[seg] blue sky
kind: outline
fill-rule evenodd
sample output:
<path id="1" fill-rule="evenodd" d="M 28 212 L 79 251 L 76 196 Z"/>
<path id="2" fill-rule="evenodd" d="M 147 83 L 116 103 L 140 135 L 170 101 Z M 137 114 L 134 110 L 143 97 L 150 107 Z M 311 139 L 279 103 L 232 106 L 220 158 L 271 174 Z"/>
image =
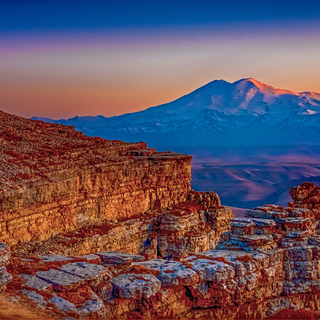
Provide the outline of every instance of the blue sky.
<path id="1" fill-rule="evenodd" d="M 242 22 L 248 23 L 281 22 L 295 23 L 305 21 L 316 20 L 320 18 L 320 1 L 314 1 L 238 1 L 140 1 L 80 1 L 36 1 L 31 0 L 27 1 L 3 1 L 1 5 L 0 20 L 0 31 L 58 31 L 95 30 L 132 27 L 195 26 L 213 24 L 231 24 Z"/>

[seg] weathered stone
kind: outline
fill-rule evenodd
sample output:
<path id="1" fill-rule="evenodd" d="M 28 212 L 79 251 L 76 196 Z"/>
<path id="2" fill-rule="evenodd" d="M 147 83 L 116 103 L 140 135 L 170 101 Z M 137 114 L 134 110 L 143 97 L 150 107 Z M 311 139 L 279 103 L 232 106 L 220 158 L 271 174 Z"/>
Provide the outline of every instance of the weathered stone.
<path id="1" fill-rule="evenodd" d="M 36 274 L 37 277 L 53 285 L 53 289 L 57 291 L 68 290 L 73 290 L 85 283 L 84 279 L 74 275 L 62 271 L 54 270 L 56 269 L 51 269 L 48 271 L 38 271 Z"/>
<path id="2" fill-rule="evenodd" d="M 207 259 L 198 259 L 194 261 L 189 262 L 193 265 L 192 269 L 196 271 L 201 279 L 205 281 L 213 281 L 218 283 L 219 284 L 227 282 L 228 279 L 233 278 L 234 278 L 235 272 L 233 268 L 229 265 L 225 263 L 218 261 L 214 261 Z"/>
<path id="3" fill-rule="evenodd" d="M 164 214 L 159 217 L 158 237 L 157 238 L 158 256 L 165 259 L 171 259 L 178 260 L 196 252 L 203 252 L 212 249 L 216 246 L 216 242 L 220 239 L 220 233 L 215 231 L 220 230 L 219 218 L 213 221 L 212 216 L 217 209 L 213 208 L 206 202 L 204 200 L 211 202 L 212 195 L 208 193 L 201 193 L 201 197 L 207 197 L 202 199 L 202 201 L 198 200 L 198 204 L 190 201 L 185 202 L 170 208 L 164 212 Z M 193 192 L 191 198 L 195 198 L 197 193 Z M 223 218 L 228 221 L 228 216 L 224 214 Z"/>
<path id="4" fill-rule="evenodd" d="M 293 278 L 296 279 L 301 279 L 310 280 L 319 279 L 319 268 L 320 264 L 319 261 L 294 261 Z"/>
<path id="5" fill-rule="evenodd" d="M 22 291 L 24 295 L 28 297 L 29 299 L 33 300 L 33 301 L 39 308 L 44 309 L 47 304 L 47 301 L 45 301 L 43 296 L 42 296 L 36 292 L 32 290 L 28 290 L 24 289 Z"/>
<path id="6" fill-rule="evenodd" d="M 76 263 L 71 263 L 61 266 L 60 269 L 64 272 L 77 276 L 83 279 L 88 282 L 89 282 L 90 285 L 97 285 L 102 282 L 105 281 L 110 280 L 111 276 L 111 275 L 107 268 L 104 267 L 100 265 L 92 264 L 85 262 L 74 262 Z"/>
<path id="7" fill-rule="evenodd" d="M 77 305 L 77 310 L 79 314 L 81 317 L 97 319 L 105 319 L 106 317 L 106 310 L 103 301 L 94 293 L 92 293 L 91 299 L 80 305 Z"/>
<path id="8" fill-rule="evenodd" d="M 95 291 L 100 298 L 104 301 L 109 301 L 113 299 L 114 299 L 113 290 L 114 292 L 113 286 L 111 283 L 107 282 L 106 283 L 102 283 L 99 285 L 95 287 Z"/>
<path id="9" fill-rule="evenodd" d="M 0 243 L 0 266 L 5 266 L 9 264 L 9 261 L 11 254 L 9 247 L 5 244 L 4 243 Z"/>
<path id="10" fill-rule="evenodd" d="M 144 262 L 134 263 L 133 262 L 133 266 L 143 266 L 149 269 L 154 270 L 160 271 L 160 274 L 156 277 L 161 281 L 161 285 L 165 286 L 169 286 L 176 285 L 176 286 L 183 285 L 191 285 L 198 282 L 199 278 L 196 272 L 189 268 L 185 265 L 179 262 L 173 261 L 169 261 L 161 259 L 155 259 Z"/>
<path id="11" fill-rule="evenodd" d="M 282 264 L 283 260 L 284 250 L 281 248 L 276 248 L 278 249 L 274 249 L 263 251 L 262 252 L 263 254 L 269 257 L 269 266 L 272 267 L 277 265 Z"/>
<path id="12" fill-rule="evenodd" d="M 25 278 L 25 285 L 31 288 L 37 289 L 43 291 L 51 291 L 53 287 L 52 284 L 40 279 L 40 278 L 37 277 L 32 275 L 22 274 L 19 276 L 22 277 L 24 280 Z"/>
<path id="13" fill-rule="evenodd" d="M 77 307 L 76 309 L 75 305 L 68 301 L 62 298 L 58 297 L 55 297 L 51 298 L 50 302 L 54 304 L 56 307 L 62 311 L 68 312 L 73 311 L 73 312 L 77 312 Z"/>
<path id="14" fill-rule="evenodd" d="M 6 287 L 6 286 L 12 279 L 12 275 L 8 273 L 5 267 L 4 266 L 0 266 L 0 293 L 5 291 Z"/>
<path id="15" fill-rule="evenodd" d="M 282 297 L 280 298 L 274 299 L 268 302 L 267 308 L 268 308 L 266 313 L 268 316 L 272 316 L 282 310 L 285 309 L 289 308 L 291 304 L 290 305 L 290 300 L 286 297 Z"/>
<path id="16" fill-rule="evenodd" d="M 84 259 L 89 263 L 91 263 L 100 264 L 101 260 L 99 256 L 95 254 L 87 254 L 89 255 L 84 255 L 79 257 Z"/>
<path id="17" fill-rule="evenodd" d="M 160 289 L 161 285 L 160 281 L 154 276 L 149 274 L 143 274 L 139 275 L 133 274 L 122 274 L 117 277 L 111 279 L 111 283 L 113 286 L 113 296 L 124 299 L 139 299 L 143 298 L 148 299 L 152 296 L 156 294 Z"/>
<path id="18" fill-rule="evenodd" d="M 97 254 L 101 259 L 103 263 L 112 264 L 129 264 L 133 262 L 146 260 L 143 256 L 139 255 L 128 254 L 124 253 L 108 251 L 104 251 L 106 252 L 98 252 Z"/>
<path id="19" fill-rule="evenodd" d="M 308 261 L 312 260 L 313 256 L 313 250 L 312 246 L 306 246 L 304 247 L 299 247 L 289 248 L 284 251 L 284 260 L 301 261 Z"/>
<path id="20" fill-rule="evenodd" d="M 232 219 L 230 224 L 231 226 L 231 233 L 235 235 L 252 235 L 254 231 L 255 224 L 251 219 L 247 218 L 235 218 L 237 219 Z"/>
<path id="21" fill-rule="evenodd" d="M 63 261 L 67 261 L 74 260 L 74 258 L 66 256 L 58 255 L 44 255 L 46 256 L 42 256 L 38 257 L 40 258 L 45 262 L 50 262 Z"/>

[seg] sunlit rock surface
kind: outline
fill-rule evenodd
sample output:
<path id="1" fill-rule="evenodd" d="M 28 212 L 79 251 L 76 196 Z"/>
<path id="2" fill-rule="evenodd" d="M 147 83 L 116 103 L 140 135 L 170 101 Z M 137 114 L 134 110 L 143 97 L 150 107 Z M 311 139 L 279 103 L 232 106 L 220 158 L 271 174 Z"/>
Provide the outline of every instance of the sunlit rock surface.
<path id="1" fill-rule="evenodd" d="M 128 143 L 85 136 L 71 127 L 30 120 L 0 112 L 0 138 L 1 142 L 0 173 L 0 241 L 10 244 L 14 244 L 36 240 L 42 241 L 62 232 L 72 231 L 84 226 L 99 224 L 105 221 L 116 222 L 120 219 L 129 219 L 153 209 L 163 209 L 187 200 L 190 190 L 191 168 L 191 156 L 169 152 L 159 153 L 147 147 L 145 143 Z"/>
<path id="2" fill-rule="evenodd" d="M 14 278 L 7 286 L 7 292 L 37 301 L 39 307 L 62 317 L 86 318 L 127 319 L 137 318 L 148 319 L 164 318 L 169 319 L 275 319 L 279 316 L 294 316 L 294 312 L 305 317 L 320 315 L 320 253 L 319 222 L 312 209 L 294 206 L 282 207 L 275 205 L 260 206 L 246 212 L 246 217 L 231 219 L 229 230 L 223 233 L 211 250 L 194 250 L 186 254 L 185 247 L 177 240 L 181 236 L 186 237 L 185 229 L 190 225 L 210 224 L 210 210 L 220 204 L 213 201 L 213 194 L 201 194 L 209 199 L 208 203 L 214 203 L 211 209 L 210 204 L 196 216 L 199 203 L 190 200 L 180 207 L 181 216 L 177 207 L 165 210 L 166 215 L 159 215 L 158 224 L 158 238 L 163 236 L 164 229 L 168 238 L 172 237 L 171 255 L 162 256 L 165 251 L 162 246 L 162 241 L 157 243 L 157 258 L 149 258 L 143 255 L 112 251 L 96 252 L 90 256 L 84 255 L 61 256 L 54 254 L 47 256 L 30 255 L 22 259 L 23 251 L 13 253 L 7 268 Z M 221 226 L 222 231 L 228 224 L 224 222 Z M 226 208 L 225 219 L 229 219 Z M 183 249 L 184 255 L 178 254 Z M 165 222 L 161 229 L 161 221 Z"/>
<path id="3" fill-rule="evenodd" d="M 131 144 L 87 137 L 69 127 L 28 120 L 1 113 L 2 165 L 0 217 L 1 221 L 0 238 L 0 287 L 6 294 L 23 300 L 57 318 L 94 319 L 260 319 L 293 314 L 292 310 L 304 315 L 315 314 L 320 310 L 320 251 L 319 212 L 320 206 L 319 187 L 306 183 L 290 190 L 293 200 L 287 207 L 272 205 L 261 206 L 248 211 L 245 218 L 235 218 L 230 208 L 222 206 L 215 192 L 196 192 L 190 189 L 191 157 L 170 152 L 159 153 L 142 143 Z"/>

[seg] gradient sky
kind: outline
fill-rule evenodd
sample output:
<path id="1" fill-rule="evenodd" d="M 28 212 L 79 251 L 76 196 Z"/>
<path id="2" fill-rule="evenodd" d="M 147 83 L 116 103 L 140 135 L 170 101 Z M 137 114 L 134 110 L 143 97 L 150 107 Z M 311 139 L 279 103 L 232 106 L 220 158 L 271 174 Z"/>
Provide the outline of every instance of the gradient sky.
<path id="1" fill-rule="evenodd" d="M 40 116 L 58 119 L 87 115 L 99 115 L 110 116 L 144 109 L 148 107 L 171 101 L 215 79 L 222 79 L 233 82 L 242 78 L 251 77 L 276 87 L 298 91 L 311 91 L 320 92 L 320 1 L 227 1 L 100 1 L 40 1 L 26 0 L 1 2 L 0 19 L 0 109 L 25 117 Z"/>

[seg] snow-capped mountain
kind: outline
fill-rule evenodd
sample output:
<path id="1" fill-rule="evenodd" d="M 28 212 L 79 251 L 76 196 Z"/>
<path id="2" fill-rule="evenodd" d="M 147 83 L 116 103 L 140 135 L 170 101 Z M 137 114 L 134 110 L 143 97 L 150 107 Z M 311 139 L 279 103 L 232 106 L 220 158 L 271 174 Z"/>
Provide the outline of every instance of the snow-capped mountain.
<path id="1" fill-rule="evenodd" d="M 102 116 L 90 117 L 77 117 L 66 120 L 55 120 L 33 117 L 37 119 L 71 125 L 88 135 L 120 140 L 133 141 L 143 140 L 155 147 L 160 147 L 201 145 L 205 146 L 230 145 L 318 144 L 320 136 L 320 93 L 306 92 L 299 93 L 291 91 L 273 88 L 252 78 L 248 78 L 231 83 L 221 80 L 216 80 L 174 101 L 138 112 L 107 118 Z"/>

